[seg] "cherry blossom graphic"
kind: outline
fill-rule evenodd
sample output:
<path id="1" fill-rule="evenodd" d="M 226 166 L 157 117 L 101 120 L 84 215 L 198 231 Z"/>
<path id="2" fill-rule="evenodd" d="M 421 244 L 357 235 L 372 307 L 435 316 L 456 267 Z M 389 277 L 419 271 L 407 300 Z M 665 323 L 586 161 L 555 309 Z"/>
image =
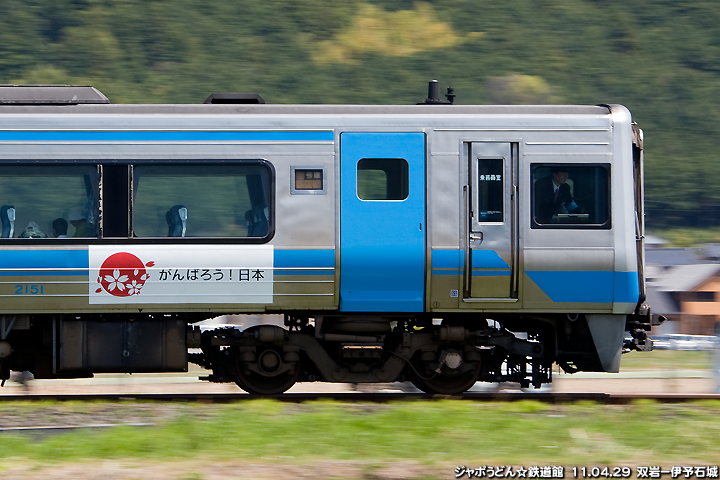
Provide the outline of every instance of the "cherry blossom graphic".
<path id="1" fill-rule="evenodd" d="M 125 275 L 120 275 L 120 271 L 117 269 L 115 269 L 112 276 L 108 275 L 104 276 L 104 280 L 109 283 L 108 290 L 111 292 L 117 288 L 120 292 L 124 291 L 125 287 L 123 282 L 128 281 L 129 276 Z"/>
<path id="2" fill-rule="evenodd" d="M 100 294 L 103 290 L 114 296 L 121 297 L 125 297 L 139 294 L 142 288 L 149 277 L 145 268 L 154 266 L 154 262 L 149 262 L 145 264 L 136 256 L 127 252 L 120 252 L 109 256 L 102 264 L 97 281 L 100 286 L 95 292 Z"/>
<path id="3" fill-rule="evenodd" d="M 126 285 L 129 291 L 130 296 L 131 295 L 135 295 L 140 293 L 140 289 L 142 288 L 143 284 L 144 283 L 139 283 L 135 280 L 132 280 L 131 282 Z"/>

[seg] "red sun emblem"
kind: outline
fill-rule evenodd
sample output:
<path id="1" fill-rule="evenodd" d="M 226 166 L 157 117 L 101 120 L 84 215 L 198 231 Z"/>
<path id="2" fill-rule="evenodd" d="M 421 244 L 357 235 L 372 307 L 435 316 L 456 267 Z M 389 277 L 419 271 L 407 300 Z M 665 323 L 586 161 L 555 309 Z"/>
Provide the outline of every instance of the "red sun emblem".
<path id="1" fill-rule="evenodd" d="M 145 267 L 150 267 L 154 266 L 154 262 L 149 262 L 145 264 L 136 256 L 130 253 L 124 252 L 120 252 L 110 256 L 103 262 L 96 282 L 102 286 L 96 290 L 96 294 L 104 290 L 114 296 L 125 297 L 139 294 L 142 288 L 149 277 Z"/>

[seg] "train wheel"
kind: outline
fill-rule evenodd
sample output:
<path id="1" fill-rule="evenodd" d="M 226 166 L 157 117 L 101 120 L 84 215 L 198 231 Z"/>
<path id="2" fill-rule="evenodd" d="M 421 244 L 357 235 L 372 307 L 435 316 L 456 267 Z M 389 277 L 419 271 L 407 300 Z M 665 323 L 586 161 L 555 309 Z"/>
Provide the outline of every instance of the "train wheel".
<path id="1" fill-rule="evenodd" d="M 416 379 L 412 382 L 417 388 L 426 393 L 451 395 L 463 393 L 473 386 L 476 382 L 479 374 L 479 370 L 464 373 L 457 376 L 450 376 L 439 374 L 433 377 L 422 379 Z"/>
<path id="2" fill-rule="evenodd" d="M 424 392 L 434 394 L 443 394 L 450 395 L 463 393 L 475 384 L 481 371 L 481 363 L 468 364 L 468 366 L 473 365 L 471 369 L 450 368 L 447 364 L 442 365 L 439 372 L 435 371 L 427 362 L 413 362 L 416 372 L 424 372 L 422 379 L 416 373 L 415 377 L 411 380 L 414 386 Z"/>
<path id="3" fill-rule="evenodd" d="M 262 373 L 250 369 L 240 361 L 235 361 L 235 366 L 236 384 L 242 389 L 252 394 L 269 395 L 281 394 L 289 389 L 297 382 L 301 371 L 300 364 L 296 363 L 290 371 L 275 374 L 275 370 L 282 364 L 281 354 L 272 348 L 267 348 L 259 353 L 255 364 Z"/>

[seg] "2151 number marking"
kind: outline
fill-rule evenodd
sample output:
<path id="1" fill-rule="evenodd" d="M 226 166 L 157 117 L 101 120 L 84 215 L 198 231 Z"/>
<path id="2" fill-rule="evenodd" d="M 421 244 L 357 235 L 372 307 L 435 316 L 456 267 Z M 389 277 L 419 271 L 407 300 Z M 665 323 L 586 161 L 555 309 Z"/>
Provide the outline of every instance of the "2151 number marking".
<path id="1" fill-rule="evenodd" d="M 21 285 L 23 284 L 15 285 L 15 295 L 32 295 L 43 294 L 44 287 L 43 285 L 29 284 Z"/>

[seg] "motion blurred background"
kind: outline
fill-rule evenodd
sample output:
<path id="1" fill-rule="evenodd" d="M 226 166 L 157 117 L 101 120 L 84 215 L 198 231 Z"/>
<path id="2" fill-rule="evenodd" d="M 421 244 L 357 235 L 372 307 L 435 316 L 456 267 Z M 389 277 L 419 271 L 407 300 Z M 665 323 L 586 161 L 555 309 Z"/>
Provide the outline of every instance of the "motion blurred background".
<path id="1" fill-rule="evenodd" d="M 0 5 L 0 84 L 60 84 L 93 85 L 116 103 L 200 103 L 213 92 L 254 92 L 270 103 L 414 104 L 425 99 L 427 80 L 437 77 L 442 88 L 453 86 L 457 104 L 625 104 L 645 133 L 646 222 L 655 238 L 648 244 L 649 299 L 654 311 L 671 318 L 657 334 L 715 335 L 720 314 L 720 223 L 720 33 L 720 2 L 705 0 L 503 0 L 439 0 L 428 2 L 405 0 L 230 0 L 1 0 Z M 707 369 L 714 365 L 709 355 L 701 362 Z"/>
<path id="2" fill-rule="evenodd" d="M 0 4 L 0 84 L 85 84 L 95 86 L 115 103 L 200 103 L 212 92 L 257 92 L 269 103 L 328 103 L 413 104 L 424 99 L 428 79 L 439 78 L 441 87 L 454 86 L 458 104 L 585 104 L 618 103 L 626 105 L 645 132 L 648 225 L 657 229 L 720 227 L 720 144 L 720 28 L 720 3 L 710 0 L 503 0 L 438 0 L 424 3 L 410 0 L 232 0 L 3 0 Z M 700 234 L 669 233 L 681 243 L 690 243 Z M 705 242 L 720 239 L 720 229 L 703 232 Z"/>

